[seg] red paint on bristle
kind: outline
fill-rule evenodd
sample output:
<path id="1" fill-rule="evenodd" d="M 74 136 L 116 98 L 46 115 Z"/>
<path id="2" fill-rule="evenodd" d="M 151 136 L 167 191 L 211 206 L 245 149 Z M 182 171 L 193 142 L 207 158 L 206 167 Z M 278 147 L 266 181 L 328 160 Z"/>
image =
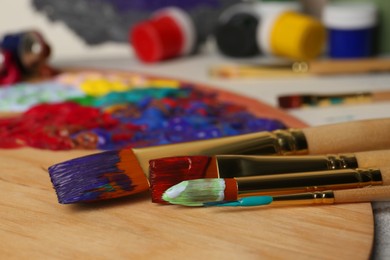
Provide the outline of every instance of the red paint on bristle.
<path id="1" fill-rule="evenodd" d="M 161 197 L 166 190 L 172 186 L 177 184 L 183 181 L 188 180 L 203 178 L 205 177 L 210 161 L 210 157 L 206 156 L 182 156 L 178 157 L 170 157 L 151 160 L 149 162 L 149 178 L 152 198 L 152 202 L 156 203 L 167 204 Z"/>
<path id="2" fill-rule="evenodd" d="M 226 178 L 225 181 L 224 200 L 229 201 L 236 201 L 238 198 L 238 188 L 236 180 L 233 178 Z"/>

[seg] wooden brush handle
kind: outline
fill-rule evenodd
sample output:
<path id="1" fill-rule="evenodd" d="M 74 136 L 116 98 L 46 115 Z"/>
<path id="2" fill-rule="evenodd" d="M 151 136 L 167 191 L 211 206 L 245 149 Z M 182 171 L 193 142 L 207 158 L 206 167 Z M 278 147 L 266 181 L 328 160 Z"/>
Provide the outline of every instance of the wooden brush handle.
<path id="1" fill-rule="evenodd" d="M 364 120 L 320 126 L 302 129 L 307 141 L 309 154 L 345 153 L 350 152 L 355 152 L 386 149 L 390 149 L 390 118 L 388 119 L 382 119 Z"/>
<path id="2" fill-rule="evenodd" d="M 362 202 L 385 201 L 390 201 L 390 185 L 380 186 L 361 188 L 355 189 L 341 190 L 337 190 L 333 191 L 334 196 L 335 200 L 335 203 L 353 203 Z"/>
<path id="3" fill-rule="evenodd" d="M 358 163 L 358 167 L 362 168 L 379 167 L 385 167 L 389 166 L 390 168 L 390 150 L 377 150 L 379 151 L 375 151 L 359 152 L 354 154 Z"/>
<path id="4" fill-rule="evenodd" d="M 390 101 L 390 91 L 377 91 L 379 92 L 375 92 L 371 93 L 371 95 L 373 100 L 378 102 L 379 101 Z"/>
<path id="5" fill-rule="evenodd" d="M 372 59 L 346 60 L 334 60 L 316 61 L 310 62 L 309 67 L 310 65 L 310 73 L 322 75 L 331 74 L 349 74 L 358 73 L 379 72 L 390 71 L 390 59 L 380 58 L 370 58 Z"/>
<path id="6" fill-rule="evenodd" d="M 390 187 L 390 167 L 380 167 L 380 170 L 382 178 L 383 185 L 387 186 L 388 184 Z"/>

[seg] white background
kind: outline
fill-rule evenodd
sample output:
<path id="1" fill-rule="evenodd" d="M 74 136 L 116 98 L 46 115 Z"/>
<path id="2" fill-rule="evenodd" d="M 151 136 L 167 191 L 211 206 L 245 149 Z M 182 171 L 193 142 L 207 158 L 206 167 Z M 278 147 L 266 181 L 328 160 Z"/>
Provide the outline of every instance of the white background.
<path id="1" fill-rule="evenodd" d="M 91 59 L 105 57 L 122 57 L 128 54 L 130 58 L 132 53 L 130 45 L 124 44 L 116 44 L 112 43 L 95 46 L 88 46 L 78 38 L 76 34 L 71 31 L 64 23 L 60 22 L 51 23 L 45 15 L 36 11 L 32 6 L 30 0 L 1 0 L 0 9 L 0 37 L 7 33 L 19 32 L 28 29 L 36 29 L 43 33 L 48 42 L 54 47 L 52 59 L 55 61 L 60 60 L 77 59 L 82 58 Z"/>

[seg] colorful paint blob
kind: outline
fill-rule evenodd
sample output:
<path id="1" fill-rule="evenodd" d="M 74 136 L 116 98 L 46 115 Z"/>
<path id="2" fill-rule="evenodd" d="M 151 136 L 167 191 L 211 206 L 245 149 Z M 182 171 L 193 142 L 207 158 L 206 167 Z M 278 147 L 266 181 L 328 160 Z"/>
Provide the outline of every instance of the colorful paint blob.
<path id="1" fill-rule="evenodd" d="M 12 117 L 0 118 L 0 148 L 13 148 L 25 146 L 53 150 L 84 149 L 98 149 L 105 150 L 120 149 L 128 147 L 141 147 L 235 135 L 259 131 L 285 128 L 284 124 L 277 120 L 262 118 L 256 116 L 247 111 L 244 106 L 221 101 L 216 92 L 202 91 L 193 85 L 169 79 L 150 79 L 136 75 L 128 76 L 99 73 L 84 73 L 63 74 L 49 81 L 34 83 L 25 83 L 0 89 L 1 102 L 0 106 L 2 111 L 17 111 L 22 113 Z M 94 82 L 93 87 L 89 86 L 85 92 L 85 85 Z M 100 89 L 94 93 L 94 88 Z"/>

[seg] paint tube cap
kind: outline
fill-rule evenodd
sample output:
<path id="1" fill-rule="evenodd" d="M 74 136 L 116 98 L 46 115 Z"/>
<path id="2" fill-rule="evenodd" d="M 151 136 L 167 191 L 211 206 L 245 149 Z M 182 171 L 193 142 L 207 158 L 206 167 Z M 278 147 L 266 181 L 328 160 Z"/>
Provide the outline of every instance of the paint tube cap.
<path id="1" fill-rule="evenodd" d="M 320 55 L 324 47 L 326 39 L 326 31 L 324 26 L 314 18 L 294 11 L 278 11 L 264 16 L 264 20 L 262 22 L 258 33 L 260 48 L 264 53 L 300 60 L 310 60 Z"/>
<path id="2" fill-rule="evenodd" d="M 13 34 L 8 34 L 3 37 L 1 44 L 1 48 L 4 50 L 11 52 L 13 55 L 17 56 L 19 55 L 20 45 L 22 44 L 20 44 L 23 38 L 23 33 L 15 33 Z"/>
<path id="3" fill-rule="evenodd" d="M 11 52 L 14 59 L 20 68 L 23 73 L 31 73 L 36 72 L 37 68 L 44 63 L 51 53 L 51 49 L 49 45 L 46 41 L 41 33 L 35 30 L 31 30 L 18 33 L 5 35 L 1 44 L 2 49 Z"/>
<path id="4" fill-rule="evenodd" d="M 215 34 L 214 34 L 217 46 L 220 52 L 228 56 L 237 57 L 248 57 L 255 55 L 259 53 L 258 45 L 257 44 L 256 33 L 259 20 L 258 17 L 249 13 L 238 13 L 233 15 L 226 21 L 217 25 Z"/>
<path id="5" fill-rule="evenodd" d="M 336 3 L 327 5 L 324 9 L 323 14 L 323 21 L 326 26 L 331 28 L 340 29 L 358 29 L 374 27 L 376 25 L 378 17 L 377 16 L 377 8 L 375 4 L 366 2 L 368 3 Z"/>
<path id="6" fill-rule="evenodd" d="M 129 39 L 130 42 L 133 46 L 135 53 L 139 59 L 145 62 L 154 62 L 171 58 L 182 55 L 188 54 L 193 50 L 196 36 L 195 29 L 191 19 L 185 11 L 175 7 L 169 7 L 161 10 L 154 14 L 149 20 L 143 21 L 137 24 L 130 30 Z"/>
<path id="7" fill-rule="evenodd" d="M 271 30 L 276 19 L 282 12 L 289 11 L 294 11 L 299 12 L 303 9 L 300 4 L 296 2 L 283 2 L 273 1 L 271 2 L 263 2 L 259 5 L 255 6 L 256 11 L 262 18 L 261 24 L 259 24 L 257 34 L 259 47 L 262 52 L 267 55 L 273 55 L 271 48 L 270 43 L 270 38 Z"/>

